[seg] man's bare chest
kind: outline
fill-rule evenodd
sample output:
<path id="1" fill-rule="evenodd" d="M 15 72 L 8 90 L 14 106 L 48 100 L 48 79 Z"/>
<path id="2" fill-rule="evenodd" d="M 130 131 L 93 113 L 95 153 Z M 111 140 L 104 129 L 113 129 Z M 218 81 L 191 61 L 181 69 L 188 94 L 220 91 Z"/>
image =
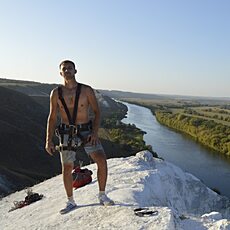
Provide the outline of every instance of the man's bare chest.
<path id="1" fill-rule="evenodd" d="M 75 92 L 71 93 L 67 92 L 63 92 L 63 96 L 62 94 L 65 103 L 68 109 L 70 110 L 74 109 L 76 94 Z M 87 96 L 83 93 L 82 92 L 79 96 L 78 103 L 78 107 L 79 111 L 81 109 L 87 108 L 89 105 L 87 98 Z M 62 110 L 64 110 L 64 106 L 60 99 L 58 101 L 59 108 Z"/>

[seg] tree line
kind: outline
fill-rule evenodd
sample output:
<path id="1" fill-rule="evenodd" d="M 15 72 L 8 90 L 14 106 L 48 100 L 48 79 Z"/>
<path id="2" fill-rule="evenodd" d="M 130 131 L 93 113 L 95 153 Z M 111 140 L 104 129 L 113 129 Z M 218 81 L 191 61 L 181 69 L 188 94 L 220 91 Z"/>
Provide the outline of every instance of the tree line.
<path id="1" fill-rule="evenodd" d="M 167 126 L 186 133 L 194 138 L 201 143 L 219 152 L 230 156 L 230 127 L 226 125 L 218 123 L 214 121 L 201 118 L 194 117 L 179 113 L 174 114 L 169 111 L 157 110 L 155 113 L 157 120 L 161 123 Z"/>
<path id="2" fill-rule="evenodd" d="M 223 110 L 215 111 L 211 109 L 207 109 L 203 110 L 206 112 L 210 112 L 210 114 L 206 113 L 205 114 L 201 112 L 196 111 L 198 110 L 193 110 L 190 108 L 188 108 L 184 110 L 184 113 L 191 114 L 199 116 L 207 117 L 211 118 L 225 121 L 230 122 L 230 116 L 227 116 L 225 117 L 221 114 L 230 115 L 230 113 L 226 111 Z M 219 115 L 215 113 L 213 112 L 218 112 L 219 114 Z"/>

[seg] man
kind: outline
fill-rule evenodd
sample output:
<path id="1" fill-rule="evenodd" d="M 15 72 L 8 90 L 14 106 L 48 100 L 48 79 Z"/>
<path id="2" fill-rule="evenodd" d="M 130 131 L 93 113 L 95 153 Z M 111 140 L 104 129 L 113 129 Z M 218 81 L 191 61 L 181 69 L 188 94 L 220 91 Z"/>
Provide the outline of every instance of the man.
<path id="1" fill-rule="evenodd" d="M 90 86 L 82 84 L 76 81 L 75 76 L 77 72 L 75 65 L 72 61 L 66 60 L 59 65 L 60 73 L 64 80 L 64 85 L 61 86 L 52 90 L 50 96 L 50 111 L 47 123 L 46 150 L 51 156 L 55 151 L 55 147 L 52 141 L 56 126 L 58 111 L 62 120 L 57 131 L 60 142 L 60 147 L 59 149 L 61 158 L 63 179 L 65 189 L 68 200 L 65 208 L 60 211 L 61 215 L 77 207 L 73 197 L 72 176 L 72 172 L 74 164 L 76 152 L 76 147 L 79 141 L 82 143 L 86 153 L 92 158 L 97 165 L 98 169 L 97 173 L 99 189 L 99 195 L 98 197 L 101 204 L 106 205 L 112 205 L 114 202 L 106 196 L 105 191 L 107 176 L 107 166 L 106 157 L 102 146 L 98 138 L 98 133 L 100 118 L 100 110 L 93 90 Z M 89 119 L 89 107 L 91 107 L 94 113 L 94 118 L 92 122 Z"/>

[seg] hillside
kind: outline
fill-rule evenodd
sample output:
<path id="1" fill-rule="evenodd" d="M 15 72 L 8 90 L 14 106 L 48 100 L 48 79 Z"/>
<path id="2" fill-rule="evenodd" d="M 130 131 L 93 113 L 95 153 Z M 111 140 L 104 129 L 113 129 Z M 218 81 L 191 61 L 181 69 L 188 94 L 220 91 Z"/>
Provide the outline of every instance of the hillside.
<path id="1" fill-rule="evenodd" d="M 56 84 L 47 84 L 36 82 L 31 81 L 13 80 L 0 78 L 0 86 L 4 87 L 18 91 L 27 95 L 34 96 L 38 95 L 41 96 L 49 96 L 50 91 L 58 85 Z"/>
<path id="2" fill-rule="evenodd" d="M 41 106 L 28 96 L 24 94 L 2 87 L 0 87 L 0 143 L 1 147 L 0 156 L 0 167 L 1 179 L 6 182 L 0 184 L 0 190 L 1 194 L 7 193 L 15 190 L 15 188 L 22 188 L 38 181 L 52 176 L 60 172 L 60 164 L 56 155 L 53 160 L 45 153 L 44 149 L 45 131 L 47 115 L 42 106 Z"/>
<path id="3" fill-rule="evenodd" d="M 45 141 L 45 137 L 47 117 L 49 112 L 49 95 L 54 86 L 46 84 L 25 81 L 3 80 L 0 79 L 0 84 L 5 86 L 0 88 L 0 142 L 1 146 L 0 157 L 0 197 L 27 186 L 30 186 L 60 173 L 61 168 L 58 151 L 52 158 L 44 151 Z M 135 151 L 143 149 L 139 146 L 133 147 L 129 145 L 117 142 L 111 135 L 110 129 L 101 127 L 99 135 L 108 158 L 133 155 Z M 127 111 L 126 106 L 116 102 L 107 96 L 103 95 L 95 89 L 95 92 L 101 109 L 102 117 L 102 124 L 105 119 L 108 120 L 120 121 L 125 115 Z M 79 148 L 75 164 L 79 164 L 82 160 L 84 164 L 88 164 L 92 161 L 84 152 L 82 148 Z M 132 140 L 134 131 L 137 129 L 133 127 L 128 138 Z M 125 127 L 115 127 L 117 129 L 126 131 Z M 143 144 L 139 141 L 142 147 Z M 55 140 L 57 144 L 57 138 Z"/>
<path id="4" fill-rule="evenodd" d="M 61 167 L 58 153 L 51 157 L 47 154 L 44 148 L 45 142 L 46 123 L 49 110 L 49 97 L 41 97 L 43 102 L 37 98 L 32 97 L 14 90 L 0 86 L 0 143 L 1 147 L 0 156 L 0 196 L 10 193 L 18 189 L 21 189 L 58 174 L 61 172 Z M 82 148 L 78 154 L 78 160 L 84 161 L 84 164 L 88 164 L 90 160 L 84 153 Z M 113 155 L 114 151 L 108 151 L 111 147 L 111 143 L 106 140 L 102 140 L 105 144 L 105 148 L 109 153 L 109 155 Z M 116 152 L 120 147 L 113 147 Z"/>
<path id="5" fill-rule="evenodd" d="M 43 199 L 23 208 L 10 212 L 7 211 L 12 207 L 14 201 L 24 200 L 25 195 L 24 191 L 17 192 L 0 200 L 0 215 L 1 213 L 0 225 L 4 230 L 25 229 L 49 230 L 56 229 L 110 229 L 139 230 L 143 229 L 148 230 L 202 230 L 206 229 L 215 230 L 226 230 L 230 229 L 230 202 L 228 198 L 220 196 L 208 188 L 198 179 L 192 175 L 183 171 L 174 165 L 160 159 L 153 158 L 150 152 L 145 151 L 137 153 L 135 156 L 125 158 L 108 159 L 109 175 L 107 189 L 108 196 L 112 198 L 115 202 L 115 206 L 107 207 L 99 206 L 97 198 L 98 188 L 96 176 L 96 164 L 88 165 L 89 169 L 93 171 L 93 181 L 89 184 L 73 192 L 79 207 L 66 215 L 60 215 L 59 211 L 64 205 L 66 200 L 61 175 L 55 177 L 33 187 L 33 191 L 44 195 Z M 146 207 L 155 212 L 149 216 L 139 217 L 134 214 L 134 208 Z"/>

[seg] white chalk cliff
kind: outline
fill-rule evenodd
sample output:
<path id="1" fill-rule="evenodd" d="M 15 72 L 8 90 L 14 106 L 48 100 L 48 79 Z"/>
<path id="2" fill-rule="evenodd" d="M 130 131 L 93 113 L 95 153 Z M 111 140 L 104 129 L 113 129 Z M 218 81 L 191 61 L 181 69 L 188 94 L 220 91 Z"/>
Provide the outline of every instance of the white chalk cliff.
<path id="1" fill-rule="evenodd" d="M 65 204 L 66 198 L 61 175 L 52 178 L 34 186 L 33 191 L 45 195 L 43 199 L 23 208 L 8 213 L 8 211 L 12 206 L 14 201 L 23 200 L 26 194 L 23 190 L 10 195 L 0 200 L 0 212 L 1 216 L 0 223 L 1 229 L 7 230 L 12 229 L 85 229 L 89 230 L 94 229 L 144 229 L 159 230 L 164 229 L 171 230 L 176 229 L 193 230 L 214 229 L 230 229 L 230 202 L 228 198 L 219 195 L 208 188 L 198 179 L 192 175 L 183 171 L 179 168 L 172 164 L 157 158 L 153 158 L 151 153 L 147 151 L 142 151 L 131 157 L 111 159 L 108 160 L 109 172 L 107 187 L 107 195 L 116 202 L 116 206 L 104 207 L 99 205 L 97 198 L 98 189 L 96 177 L 96 165 L 94 164 L 87 166 L 93 173 L 93 182 L 83 187 L 74 191 L 74 197 L 79 207 L 73 211 L 64 215 L 60 215 L 59 211 Z M 155 210 L 159 212 L 151 216 L 138 217 L 134 213 L 134 209 L 140 207 L 147 207 L 151 210 Z"/>

